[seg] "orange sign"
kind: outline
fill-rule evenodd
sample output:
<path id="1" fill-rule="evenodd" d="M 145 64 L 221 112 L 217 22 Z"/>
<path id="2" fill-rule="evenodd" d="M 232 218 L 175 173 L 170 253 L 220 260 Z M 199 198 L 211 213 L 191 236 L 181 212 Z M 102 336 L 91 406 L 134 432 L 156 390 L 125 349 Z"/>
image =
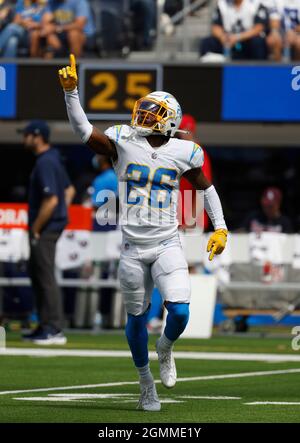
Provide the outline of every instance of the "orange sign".
<path id="1" fill-rule="evenodd" d="M 0 229 L 28 229 L 28 204 L 12 203 L 0 203 Z M 69 223 L 66 228 L 68 230 L 92 230 L 92 209 L 78 205 L 71 205 L 69 208 Z"/>

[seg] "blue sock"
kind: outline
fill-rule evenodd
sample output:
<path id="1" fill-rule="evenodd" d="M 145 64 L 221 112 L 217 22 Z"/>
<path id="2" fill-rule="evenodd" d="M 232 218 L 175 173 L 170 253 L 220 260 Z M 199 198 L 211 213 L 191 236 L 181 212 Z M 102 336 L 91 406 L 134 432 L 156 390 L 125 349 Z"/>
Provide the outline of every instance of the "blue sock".
<path id="1" fill-rule="evenodd" d="M 177 340 L 182 333 L 184 331 L 189 319 L 189 303 L 177 303 L 169 302 L 165 304 L 168 312 L 164 334 L 168 340 L 173 341 Z"/>
<path id="2" fill-rule="evenodd" d="M 148 332 L 146 326 L 148 314 L 148 309 L 144 314 L 139 316 L 135 316 L 129 313 L 125 331 L 127 339 L 132 355 L 134 362 L 136 367 L 140 368 L 145 366 L 149 363 L 148 354 Z"/>

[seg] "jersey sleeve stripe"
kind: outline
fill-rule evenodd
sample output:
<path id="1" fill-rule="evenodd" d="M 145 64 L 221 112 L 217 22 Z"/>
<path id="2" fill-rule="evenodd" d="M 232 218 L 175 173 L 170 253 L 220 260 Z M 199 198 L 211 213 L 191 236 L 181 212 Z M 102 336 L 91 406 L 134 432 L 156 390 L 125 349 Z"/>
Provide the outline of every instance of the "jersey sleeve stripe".
<path id="1" fill-rule="evenodd" d="M 122 126 L 121 125 L 117 125 L 116 128 L 116 142 L 118 142 L 120 137 L 121 131 Z"/>
<path id="2" fill-rule="evenodd" d="M 200 146 L 199 146 L 196 144 L 194 144 L 193 150 L 189 160 L 189 162 L 191 162 L 196 153 L 199 148 L 200 151 Z"/>

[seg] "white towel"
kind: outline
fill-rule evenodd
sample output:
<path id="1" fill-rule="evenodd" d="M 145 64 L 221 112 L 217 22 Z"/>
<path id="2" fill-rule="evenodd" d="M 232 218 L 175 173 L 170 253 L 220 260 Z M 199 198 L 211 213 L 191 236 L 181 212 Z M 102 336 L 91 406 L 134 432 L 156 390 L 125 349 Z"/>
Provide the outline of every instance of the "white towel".
<path id="1" fill-rule="evenodd" d="M 55 260 L 57 268 L 61 270 L 65 270 L 77 268 L 83 265 L 86 261 L 90 259 L 91 255 L 91 235 L 90 231 L 78 230 L 71 231 L 66 229 L 62 234 L 57 244 L 56 253 L 56 258 Z"/>
<path id="2" fill-rule="evenodd" d="M 27 237 L 27 232 L 23 229 L 19 229 L 0 229 L 0 261 L 9 262 L 17 262 L 24 258 L 26 258 L 24 252 L 24 243 Z"/>
<path id="3" fill-rule="evenodd" d="M 295 245 L 294 248 L 292 263 L 292 267 L 295 269 L 300 269 L 300 235 L 298 234 L 294 236 Z"/>
<path id="4" fill-rule="evenodd" d="M 283 264 L 284 260 L 284 248 L 286 244 L 287 240 L 287 234 L 267 232 L 264 232 L 259 234 L 253 233 L 249 233 L 249 247 L 251 260 L 260 264 L 267 262 L 277 265 Z"/>

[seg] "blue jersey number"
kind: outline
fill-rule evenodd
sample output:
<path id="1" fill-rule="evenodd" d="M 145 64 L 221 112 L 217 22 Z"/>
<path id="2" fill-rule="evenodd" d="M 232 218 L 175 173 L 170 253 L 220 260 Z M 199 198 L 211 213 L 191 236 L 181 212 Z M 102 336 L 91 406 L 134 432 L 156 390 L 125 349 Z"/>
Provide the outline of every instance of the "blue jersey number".
<path id="1" fill-rule="evenodd" d="M 173 169 L 158 168 L 155 173 L 152 181 L 152 185 L 150 193 L 149 206 L 156 208 L 160 208 L 160 209 L 169 207 L 171 202 L 171 193 L 173 189 L 173 185 L 172 182 L 176 179 L 177 171 Z"/>
<path id="2" fill-rule="evenodd" d="M 127 176 L 127 203 L 134 205 L 142 205 L 143 199 L 144 201 L 144 196 L 138 196 L 135 198 L 130 198 L 131 191 L 137 188 L 143 188 L 147 185 L 150 169 L 148 166 L 135 164 L 132 163 L 128 165 L 126 172 Z"/>
<path id="3" fill-rule="evenodd" d="M 133 205 L 142 205 L 145 196 L 137 196 L 131 199 L 130 195 L 131 191 L 138 188 L 145 188 L 150 181 L 151 185 L 150 192 L 148 199 L 149 206 L 160 209 L 169 207 L 171 200 L 171 193 L 173 189 L 173 183 L 176 179 L 177 175 L 177 171 L 174 169 L 162 168 L 158 168 L 155 172 L 152 180 L 149 180 L 150 170 L 149 166 L 131 163 L 127 167 L 126 173 L 127 177 L 127 203 Z"/>

